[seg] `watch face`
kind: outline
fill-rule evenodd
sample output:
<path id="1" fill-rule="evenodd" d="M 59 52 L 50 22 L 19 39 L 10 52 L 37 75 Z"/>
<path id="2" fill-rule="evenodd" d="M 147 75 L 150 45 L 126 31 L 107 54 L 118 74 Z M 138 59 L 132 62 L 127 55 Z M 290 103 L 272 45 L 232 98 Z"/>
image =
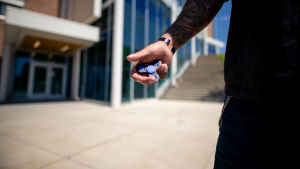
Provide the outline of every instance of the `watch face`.
<path id="1" fill-rule="evenodd" d="M 156 73 L 156 71 L 161 64 L 162 62 L 159 60 L 154 60 L 153 62 L 146 64 L 141 64 L 137 65 L 137 71 L 141 74 L 143 74 L 147 75 L 152 74 L 152 75 Z"/>
<path id="2" fill-rule="evenodd" d="M 156 72 L 156 67 L 152 65 L 150 65 L 146 68 L 147 72 L 147 73 L 152 74 Z"/>

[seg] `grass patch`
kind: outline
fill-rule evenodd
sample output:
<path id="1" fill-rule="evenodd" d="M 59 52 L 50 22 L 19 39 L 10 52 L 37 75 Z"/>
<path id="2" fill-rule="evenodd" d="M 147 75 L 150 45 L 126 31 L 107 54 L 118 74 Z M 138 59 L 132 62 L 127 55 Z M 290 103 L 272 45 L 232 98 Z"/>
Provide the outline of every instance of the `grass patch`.
<path id="1" fill-rule="evenodd" d="M 220 61 L 224 62 L 225 60 L 225 54 L 224 53 L 222 54 L 217 55 L 217 57 Z"/>

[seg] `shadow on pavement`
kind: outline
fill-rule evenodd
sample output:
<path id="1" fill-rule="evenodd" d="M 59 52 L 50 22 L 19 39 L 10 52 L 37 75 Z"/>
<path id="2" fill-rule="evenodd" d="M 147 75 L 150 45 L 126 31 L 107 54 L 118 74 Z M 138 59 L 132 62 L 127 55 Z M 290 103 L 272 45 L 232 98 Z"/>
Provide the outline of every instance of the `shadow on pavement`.
<path id="1" fill-rule="evenodd" d="M 225 96 L 225 92 L 224 89 L 217 89 L 210 91 L 208 95 L 206 96 L 201 97 L 200 100 L 201 101 L 214 102 L 218 102 L 223 103 L 224 101 Z"/>

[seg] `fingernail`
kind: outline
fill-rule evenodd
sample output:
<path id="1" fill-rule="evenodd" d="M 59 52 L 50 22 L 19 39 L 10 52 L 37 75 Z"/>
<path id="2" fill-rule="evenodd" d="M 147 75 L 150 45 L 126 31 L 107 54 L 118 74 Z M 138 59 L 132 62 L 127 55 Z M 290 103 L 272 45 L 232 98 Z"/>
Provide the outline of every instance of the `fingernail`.
<path id="1" fill-rule="evenodd" d="M 135 54 L 131 54 L 126 57 L 133 57 L 134 55 Z"/>

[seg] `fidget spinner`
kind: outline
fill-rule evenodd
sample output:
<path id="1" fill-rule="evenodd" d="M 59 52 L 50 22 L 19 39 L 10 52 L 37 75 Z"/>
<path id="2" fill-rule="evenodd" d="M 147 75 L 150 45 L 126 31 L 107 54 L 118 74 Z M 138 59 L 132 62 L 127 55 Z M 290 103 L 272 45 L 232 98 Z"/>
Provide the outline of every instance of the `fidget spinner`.
<path id="1" fill-rule="evenodd" d="M 139 74 L 144 75 L 148 75 L 146 76 L 152 75 L 157 79 L 159 79 L 159 75 L 157 74 L 157 70 L 160 65 L 161 65 L 161 61 L 160 60 L 156 60 L 151 63 L 149 64 L 140 64 L 137 66 L 137 70 Z"/>

